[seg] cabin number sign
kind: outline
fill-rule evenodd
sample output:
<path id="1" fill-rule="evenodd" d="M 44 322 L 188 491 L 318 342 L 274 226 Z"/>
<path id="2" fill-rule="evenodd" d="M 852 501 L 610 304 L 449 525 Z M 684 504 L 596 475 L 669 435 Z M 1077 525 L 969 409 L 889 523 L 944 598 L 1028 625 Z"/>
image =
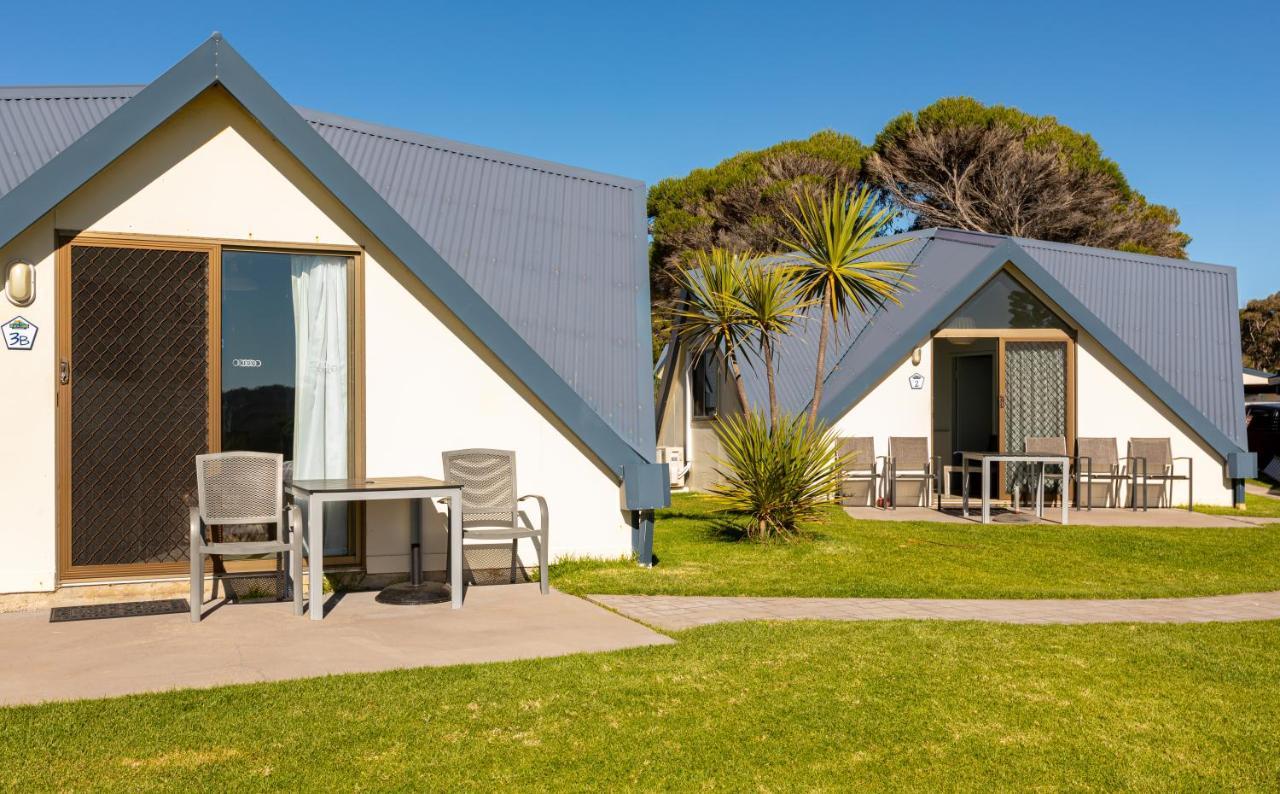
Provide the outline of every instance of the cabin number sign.
<path id="1" fill-rule="evenodd" d="M 6 349 L 11 350 L 29 350 L 33 348 L 38 329 L 34 324 L 19 315 L 0 326 L 0 332 L 3 336 Z"/>
<path id="2" fill-rule="evenodd" d="M 909 385 L 912 390 L 919 390 L 923 389 L 925 379 L 923 375 L 917 372 L 909 376 Z"/>

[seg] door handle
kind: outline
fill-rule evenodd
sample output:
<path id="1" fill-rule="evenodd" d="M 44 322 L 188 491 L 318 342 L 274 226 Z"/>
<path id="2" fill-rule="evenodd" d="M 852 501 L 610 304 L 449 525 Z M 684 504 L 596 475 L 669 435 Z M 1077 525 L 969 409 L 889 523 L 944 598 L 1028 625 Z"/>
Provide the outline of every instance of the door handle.
<path id="1" fill-rule="evenodd" d="M 59 363 L 59 383 L 62 385 L 68 385 L 70 378 L 70 366 L 68 360 L 62 359 Z"/>

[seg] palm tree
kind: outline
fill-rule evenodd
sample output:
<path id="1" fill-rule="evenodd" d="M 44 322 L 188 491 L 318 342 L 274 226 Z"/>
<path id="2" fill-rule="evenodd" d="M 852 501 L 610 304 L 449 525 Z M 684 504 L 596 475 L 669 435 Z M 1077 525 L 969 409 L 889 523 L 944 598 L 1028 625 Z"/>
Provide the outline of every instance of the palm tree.
<path id="1" fill-rule="evenodd" d="M 747 320 L 745 307 L 741 299 L 741 290 L 746 269 L 743 256 L 717 248 L 695 253 L 692 264 L 679 268 L 676 274 L 676 283 L 682 294 L 672 313 L 679 323 L 678 332 L 689 344 L 690 361 L 709 350 L 719 351 L 727 363 L 744 413 L 751 414 L 739 362 L 739 353 L 754 332 Z"/>
<path id="2" fill-rule="evenodd" d="M 748 253 L 741 289 L 741 297 L 746 321 L 757 335 L 760 355 L 763 359 L 768 387 L 770 426 L 776 429 L 779 416 L 779 410 L 775 380 L 775 342 L 779 336 L 789 333 L 795 323 L 803 317 L 803 312 L 810 304 L 802 300 L 800 286 L 785 267 L 771 265 Z"/>
<path id="3" fill-rule="evenodd" d="M 791 274 L 805 299 L 821 306 L 820 329 L 814 390 L 808 421 L 811 428 L 815 425 L 822 395 L 829 327 L 841 319 L 847 321 L 853 311 L 866 314 L 889 301 L 900 303 L 898 294 L 911 286 L 904 281 L 909 275 L 909 263 L 870 260 L 874 255 L 903 242 L 906 238 L 878 243 L 873 242 L 893 220 L 894 212 L 888 208 L 877 209 L 879 196 L 864 186 L 855 193 L 843 186 L 835 185 L 830 196 L 819 199 L 809 192 L 796 195 L 795 212 L 785 213 L 792 226 L 791 235 L 778 240 L 790 249 Z"/>

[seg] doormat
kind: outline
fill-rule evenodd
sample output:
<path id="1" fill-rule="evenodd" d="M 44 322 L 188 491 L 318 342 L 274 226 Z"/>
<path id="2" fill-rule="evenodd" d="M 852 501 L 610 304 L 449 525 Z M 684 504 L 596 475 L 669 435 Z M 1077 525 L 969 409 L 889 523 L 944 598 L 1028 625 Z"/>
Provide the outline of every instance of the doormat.
<path id="1" fill-rule="evenodd" d="M 1000 513 L 992 516 L 992 522 L 999 523 L 1033 523 L 1037 521 L 1037 517 L 1032 513 Z"/>
<path id="2" fill-rule="evenodd" d="M 55 607 L 50 610 L 50 622 L 62 622 L 157 615 L 176 614 L 188 612 L 190 607 L 187 599 L 169 599 L 164 600 L 114 603 L 61 607 Z"/>

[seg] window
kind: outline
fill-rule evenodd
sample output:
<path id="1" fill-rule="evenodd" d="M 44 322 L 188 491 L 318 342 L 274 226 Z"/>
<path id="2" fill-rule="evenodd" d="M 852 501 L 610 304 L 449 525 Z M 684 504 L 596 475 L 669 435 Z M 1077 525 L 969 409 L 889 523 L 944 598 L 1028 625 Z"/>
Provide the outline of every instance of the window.
<path id="1" fill-rule="evenodd" d="M 1052 329 L 1067 330 L 1067 326 L 1057 315 L 1006 271 L 1002 271 L 985 285 L 945 322 L 942 328 L 959 330 L 978 329 Z"/>
<path id="2" fill-rule="evenodd" d="M 345 256 L 282 253 L 224 249 L 222 256 L 221 287 L 222 347 L 221 448 L 283 453 L 294 479 L 339 479 L 349 477 L 352 452 L 348 331 L 350 258 Z M 332 557 L 354 555 L 354 538 L 346 504 L 326 506 L 324 553 Z"/>
<path id="3" fill-rule="evenodd" d="M 704 351 L 695 361 L 691 374 L 691 385 L 693 401 L 693 417 L 698 418 L 707 418 L 717 416 L 719 388 L 721 378 L 719 360 L 714 351 Z"/>

